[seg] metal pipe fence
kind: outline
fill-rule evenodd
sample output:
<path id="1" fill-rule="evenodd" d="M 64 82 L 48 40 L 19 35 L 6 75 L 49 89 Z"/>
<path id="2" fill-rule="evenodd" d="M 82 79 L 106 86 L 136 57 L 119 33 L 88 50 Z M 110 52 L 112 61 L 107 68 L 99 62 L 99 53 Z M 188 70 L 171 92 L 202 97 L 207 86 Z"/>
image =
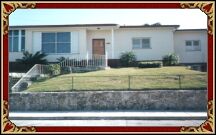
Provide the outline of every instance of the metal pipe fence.
<path id="1" fill-rule="evenodd" d="M 14 84 L 11 88 L 11 90 L 12 92 L 21 91 L 25 88 L 29 86 L 34 80 L 34 78 L 43 77 L 41 78 L 47 77 L 47 69 L 48 65 L 35 64 L 24 76 L 17 81 L 17 79 L 16 77 L 16 81 L 14 81 L 15 79 L 12 78 L 8 81 L 17 82 L 15 83 L 11 83 Z"/>
<path id="2" fill-rule="evenodd" d="M 87 90 L 136 90 L 159 89 L 206 89 L 207 87 L 207 75 L 205 74 L 180 74 L 178 75 L 132 75 L 124 76 L 126 75 L 120 76 L 60 76 L 49 78 L 45 78 L 37 79 L 33 81 L 31 86 L 24 90 L 31 91 L 64 91 Z"/>
<path id="3" fill-rule="evenodd" d="M 69 59 L 69 58 L 59 63 L 60 66 L 63 67 L 106 67 L 107 65 L 107 55 L 98 55 L 96 54 L 92 55 L 94 54 L 88 55 L 88 54 L 85 56 L 73 56 L 73 57 Z"/>

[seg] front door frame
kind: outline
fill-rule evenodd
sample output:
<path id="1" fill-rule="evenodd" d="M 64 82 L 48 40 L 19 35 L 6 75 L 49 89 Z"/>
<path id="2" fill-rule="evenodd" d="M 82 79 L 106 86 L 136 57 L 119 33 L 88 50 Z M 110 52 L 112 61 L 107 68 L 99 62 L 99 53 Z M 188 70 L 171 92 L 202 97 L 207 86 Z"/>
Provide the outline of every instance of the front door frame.
<path id="1" fill-rule="evenodd" d="M 94 40 L 103 40 L 104 52 L 103 56 L 104 55 L 106 54 L 106 50 L 105 47 L 106 49 L 105 44 L 105 38 L 95 38 L 93 39 L 92 40 L 92 55 L 94 55 L 94 49 L 93 48 L 94 44 Z"/>

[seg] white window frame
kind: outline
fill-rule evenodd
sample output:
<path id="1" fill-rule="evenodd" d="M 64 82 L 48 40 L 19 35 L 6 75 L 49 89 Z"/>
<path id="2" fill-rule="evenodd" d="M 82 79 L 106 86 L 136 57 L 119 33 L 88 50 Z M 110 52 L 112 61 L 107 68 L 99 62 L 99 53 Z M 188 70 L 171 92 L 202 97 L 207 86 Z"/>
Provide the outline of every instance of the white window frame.
<path id="1" fill-rule="evenodd" d="M 56 32 L 50 31 L 46 32 L 48 31 L 44 32 L 42 32 L 41 35 L 41 48 L 43 43 L 42 38 L 42 34 L 45 33 L 55 33 L 55 42 L 43 42 L 46 43 L 54 43 L 55 45 L 55 52 L 53 53 L 48 53 L 44 52 L 44 53 L 49 54 L 61 55 L 62 54 L 72 54 L 72 48 L 71 44 L 72 46 L 71 32 L 65 31 L 58 32 L 60 31 L 57 32 L 55 31 Z M 57 42 L 57 33 L 70 33 L 70 47 L 70 52 L 64 53 L 57 53 L 57 43 L 69 43 L 69 42 Z M 41 50 L 42 52 L 42 47 Z"/>
<path id="2" fill-rule="evenodd" d="M 151 38 L 149 37 L 135 37 L 133 38 L 132 39 L 132 48 L 133 50 L 140 49 L 152 49 L 151 46 Z M 142 43 L 143 38 L 144 39 L 148 39 L 149 41 L 149 47 L 147 48 L 143 48 Z M 139 48 L 134 48 L 133 40 L 136 39 L 140 40 Z"/>
<path id="3" fill-rule="evenodd" d="M 201 47 L 200 40 L 185 40 L 185 49 L 187 52 L 194 51 L 201 51 Z M 194 44 L 195 41 L 198 41 L 199 44 L 198 45 L 199 48 L 197 50 Z M 186 44 L 187 42 L 191 42 L 191 49 L 188 48 Z"/>
<path id="4" fill-rule="evenodd" d="M 23 36 L 22 34 L 22 30 L 20 30 L 19 35 L 19 41 L 20 39 L 19 43 L 20 45 L 19 46 L 19 50 L 22 52 L 26 51 L 25 50 L 25 48 L 26 40 L 24 46 L 24 50 L 22 50 L 22 38 L 24 37 L 25 40 L 26 38 L 26 31 L 24 29 L 25 34 Z"/>
<path id="5" fill-rule="evenodd" d="M 23 29 L 21 30 L 8 30 L 12 32 L 12 35 L 10 35 L 8 34 L 9 39 L 11 36 L 12 40 L 11 43 L 12 45 L 12 51 L 9 50 L 9 52 L 22 52 L 26 50 L 24 49 L 25 50 L 21 50 L 22 38 L 23 36 L 25 39 L 25 35 L 21 35 L 23 34 L 21 33 Z M 18 39 L 18 51 L 13 51 L 14 46 L 13 39 L 15 37 L 19 38 Z M 18 35 L 14 35 L 14 31 L 18 31 Z M 10 42 L 9 40 L 8 38 L 8 42 Z M 24 45 L 25 47 L 25 44 Z"/>

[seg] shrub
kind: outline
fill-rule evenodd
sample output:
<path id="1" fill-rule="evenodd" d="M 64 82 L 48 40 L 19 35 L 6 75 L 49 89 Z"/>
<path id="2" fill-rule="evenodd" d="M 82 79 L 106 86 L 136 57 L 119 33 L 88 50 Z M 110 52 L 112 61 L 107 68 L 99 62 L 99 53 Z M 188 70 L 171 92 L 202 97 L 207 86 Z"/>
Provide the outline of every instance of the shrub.
<path id="1" fill-rule="evenodd" d="M 66 58 L 64 57 L 61 57 L 57 58 L 58 63 L 59 62 L 62 62 L 66 60 Z"/>
<path id="2" fill-rule="evenodd" d="M 135 66 L 136 64 L 136 55 L 132 52 L 124 52 L 126 53 L 122 53 L 120 57 L 120 60 L 121 66 L 126 67 Z"/>
<path id="3" fill-rule="evenodd" d="M 61 74 L 67 74 L 72 73 L 72 71 L 71 67 L 61 67 Z"/>
<path id="4" fill-rule="evenodd" d="M 61 70 L 60 69 L 60 65 L 58 64 L 52 64 L 48 65 L 47 71 L 50 76 L 55 76 L 60 74 Z"/>
<path id="5" fill-rule="evenodd" d="M 179 63 L 179 58 L 176 54 L 173 53 L 163 56 L 162 60 L 163 62 L 163 66 L 172 66 L 180 64 Z"/>
<path id="6" fill-rule="evenodd" d="M 35 76 L 30 78 L 30 81 L 37 81 L 40 76 L 41 75 L 37 75 Z"/>
<path id="7" fill-rule="evenodd" d="M 47 56 L 46 54 L 39 51 L 38 51 L 34 54 L 27 52 L 29 51 L 25 51 L 24 50 L 22 59 L 16 59 L 17 62 L 30 66 L 32 66 L 36 64 L 46 64 L 47 62 L 48 61 L 44 58 Z"/>
<path id="8" fill-rule="evenodd" d="M 18 91 L 22 91 L 27 89 L 29 85 L 28 82 L 22 82 L 19 86 L 19 87 Z"/>
<path id="9" fill-rule="evenodd" d="M 139 68 L 151 68 L 162 67 L 162 62 L 158 61 L 154 61 L 156 62 L 139 62 L 138 65 Z"/>

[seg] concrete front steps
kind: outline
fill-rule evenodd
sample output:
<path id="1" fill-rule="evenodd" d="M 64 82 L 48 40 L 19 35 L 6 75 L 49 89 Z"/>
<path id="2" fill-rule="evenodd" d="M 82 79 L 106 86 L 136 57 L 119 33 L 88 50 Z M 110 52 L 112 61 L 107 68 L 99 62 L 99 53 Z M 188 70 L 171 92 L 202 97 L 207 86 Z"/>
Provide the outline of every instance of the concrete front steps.
<path id="1" fill-rule="evenodd" d="M 10 112 L 9 115 L 9 119 L 12 120 L 206 120 L 207 118 L 207 113 L 205 112 L 146 112 L 119 112 L 109 112 L 105 111 L 107 112 Z"/>

